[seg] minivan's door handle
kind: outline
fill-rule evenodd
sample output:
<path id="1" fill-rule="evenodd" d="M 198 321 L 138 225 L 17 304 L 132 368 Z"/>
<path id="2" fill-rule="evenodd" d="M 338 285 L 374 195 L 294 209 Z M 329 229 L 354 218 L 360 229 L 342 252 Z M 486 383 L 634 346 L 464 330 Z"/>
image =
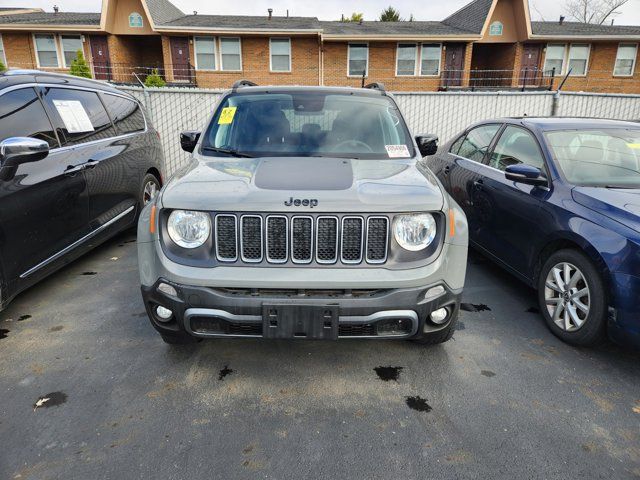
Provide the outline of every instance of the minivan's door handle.
<path id="1" fill-rule="evenodd" d="M 446 165 L 443 170 L 444 175 L 448 175 L 449 174 L 451 170 L 451 166 L 450 165 Z"/>
<path id="2" fill-rule="evenodd" d="M 476 190 L 482 190 L 484 185 L 484 183 L 482 179 L 481 179 L 474 181 L 473 184 Z"/>
<path id="3" fill-rule="evenodd" d="M 89 161 L 83 164 L 83 167 L 87 169 L 91 169 L 95 167 L 99 162 L 96 160 L 89 160 Z"/>
<path id="4" fill-rule="evenodd" d="M 67 166 L 64 172 L 65 175 L 73 176 L 74 175 L 85 168 L 85 167 L 84 163 L 79 165 L 71 165 Z"/>

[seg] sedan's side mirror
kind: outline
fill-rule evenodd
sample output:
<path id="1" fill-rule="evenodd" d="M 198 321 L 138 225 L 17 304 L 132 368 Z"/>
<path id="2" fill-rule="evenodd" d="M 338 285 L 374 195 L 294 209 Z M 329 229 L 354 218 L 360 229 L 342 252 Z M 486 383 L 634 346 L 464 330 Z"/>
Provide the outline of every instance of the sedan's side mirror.
<path id="1" fill-rule="evenodd" d="M 438 147 L 438 136 L 431 134 L 424 134 L 416 136 L 417 145 L 421 155 L 424 156 L 434 155 L 437 151 Z"/>
<path id="2" fill-rule="evenodd" d="M 11 137 L 0 142 L 0 168 L 16 167 L 21 164 L 25 163 L 38 161 L 46 157 L 49 152 L 49 144 L 45 141 L 33 138 L 25 137 Z"/>
<path id="3" fill-rule="evenodd" d="M 200 131 L 185 131 L 180 134 L 180 140 L 181 148 L 185 151 L 191 153 L 193 152 L 196 146 L 200 136 Z"/>
<path id="4" fill-rule="evenodd" d="M 547 179 L 539 168 L 529 165 L 524 164 L 508 165 L 505 170 L 505 177 L 509 180 L 529 185 L 544 186 L 548 186 L 548 181 Z"/>

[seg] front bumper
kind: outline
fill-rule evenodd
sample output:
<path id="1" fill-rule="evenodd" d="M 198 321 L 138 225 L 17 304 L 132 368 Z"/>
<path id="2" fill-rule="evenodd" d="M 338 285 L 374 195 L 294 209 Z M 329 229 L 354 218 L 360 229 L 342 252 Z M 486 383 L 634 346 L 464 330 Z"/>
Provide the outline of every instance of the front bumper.
<path id="1" fill-rule="evenodd" d="M 442 283 L 420 287 L 393 289 L 355 290 L 285 290 L 263 289 L 232 289 L 182 285 L 161 278 L 153 286 L 142 286 L 142 294 L 147 312 L 153 326 L 163 335 L 177 335 L 186 333 L 198 337 L 335 338 L 417 338 L 445 329 L 458 318 L 461 290 L 454 291 Z M 310 321 L 297 333 L 273 335 L 265 305 L 284 305 L 301 308 L 300 312 L 330 311 L 335 318 L 332 332 L 328 331 L 324 334 L 313 326 L 315 319 L 300 319 Z M 446 322 L 437 324 L 430 320 L 430 313 L 441 308 L 447 308 Z M 160 305 L 174 312 L 168 321 L 159 318 L 156 310 Z M 170 295 L 157 288 L 162 282 L 175 288 L 176 295 Z M 424 297 L 435 286 L 442 287 L 438 295 Z"/>
<path id="2" fill-rule="evenodd" d="M 609 335 L 615 342 L 636 348 L 640 348 L 640 302 L 638 302 L 640 290 L 640 277 L 619 272 L 615 272 L 611 275 L 612 285 L 613 308 L 610 311 L 608 327 Z"/>

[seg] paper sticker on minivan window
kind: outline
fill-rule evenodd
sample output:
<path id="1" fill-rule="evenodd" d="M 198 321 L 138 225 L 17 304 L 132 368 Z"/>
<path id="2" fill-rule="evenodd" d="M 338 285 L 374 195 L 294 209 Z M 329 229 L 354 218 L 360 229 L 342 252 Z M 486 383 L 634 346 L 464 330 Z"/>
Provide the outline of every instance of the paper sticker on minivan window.
<path id="1" fill-rule="evenodd" d="M 231 124 L 233 120 L 237 107 L 226 107 L 222 109 L 218 122 L 218 124 L 222 125 L 225 124 Z"/>
<path id="2" fill-rule="evenodd" d="M 76 100 L 55 100 L 54 98 L 53 103 L 65 126 L 65 127 L 69 133 L 78 133 L 94 131 L 94 128 L 86 111 L 81 102 Z"/>
<path id="3" fill-rule="evenodd" d="M 402 144 L 403 145 L 385 145 L 385 150 L 386 148 L 389 158 L 405 158 L 410 157 L 409 151 L 406 145 Z"/>
<path id="4" fill-rule="evenodd" d="M 631 149 L 640 149 L 640 143 L 626 143 L 627 147 Z"/>

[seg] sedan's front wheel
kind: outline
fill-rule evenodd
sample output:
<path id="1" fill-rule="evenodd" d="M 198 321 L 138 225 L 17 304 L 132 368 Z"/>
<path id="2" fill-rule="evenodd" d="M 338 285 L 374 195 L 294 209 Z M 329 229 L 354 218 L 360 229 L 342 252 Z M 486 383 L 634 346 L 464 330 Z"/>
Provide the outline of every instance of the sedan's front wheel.
<path id="1" fill-rule="evenodd" d="M 565 249 L 554 253 L 544 262 L 538 281 L 538 297 L 541 311 L 549 327 L 556 336 L 568 343 L 579 346 L 592 346 L 606 339 L 607 303 L 606 288 L 601 274 L 590 259 L 579 250 Z"/>

